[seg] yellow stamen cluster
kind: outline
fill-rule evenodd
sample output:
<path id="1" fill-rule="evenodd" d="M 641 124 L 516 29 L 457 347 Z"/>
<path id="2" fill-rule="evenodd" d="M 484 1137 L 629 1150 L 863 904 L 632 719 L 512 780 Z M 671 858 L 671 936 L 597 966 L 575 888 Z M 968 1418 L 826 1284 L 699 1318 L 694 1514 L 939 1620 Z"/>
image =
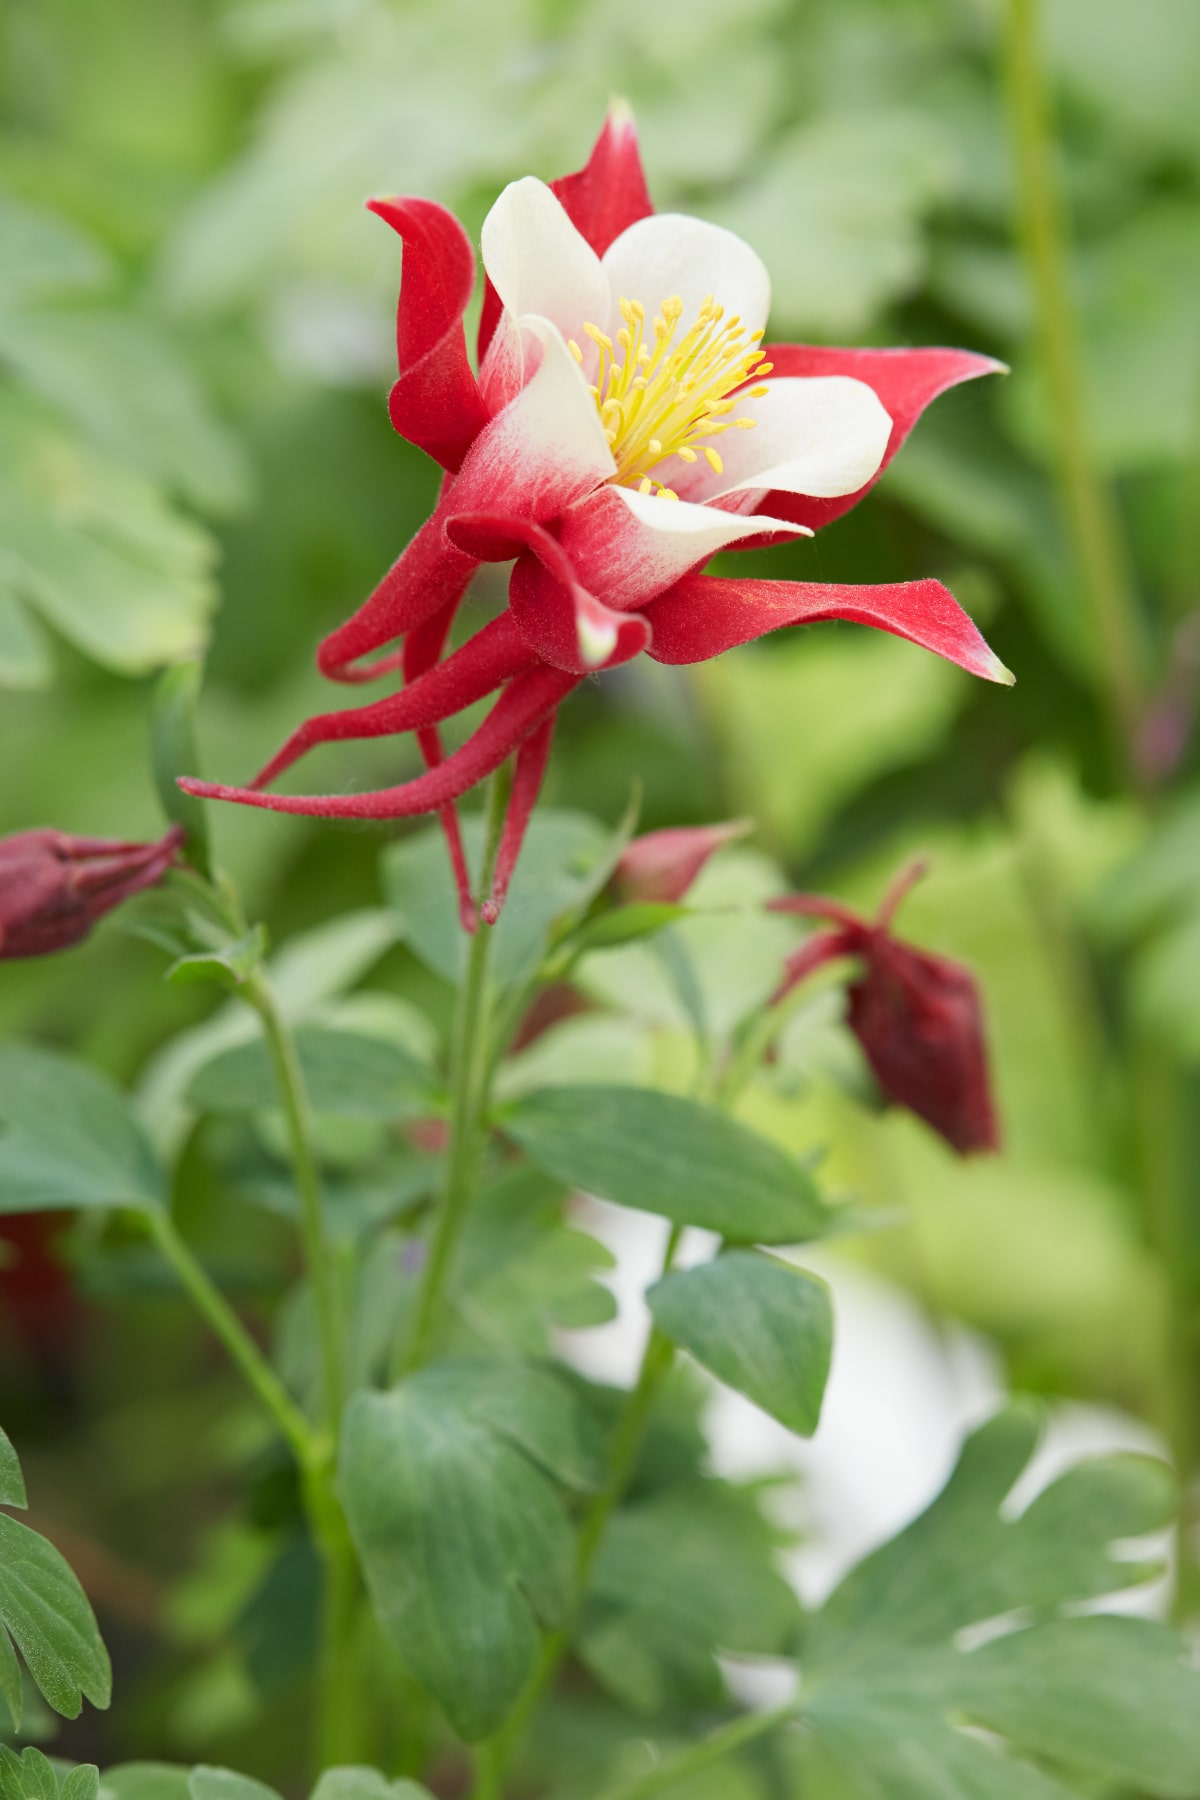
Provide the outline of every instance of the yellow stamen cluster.
<path id="1" fill-rule="evenodd" d="M 616 482 L 677 500 L 674 490 L 651 472 L 672 455 L 691 465 L 702 455 L 717 475 L 724 471 L 721 456 L 708 440 L 730 429 L 752 429 L 756 421 L 746 416 L 730 417 L 742 398 L 759 398 L 769 390 L 754 386 L 745 396 L 727 397 L 750 378 L 766 376 L 772 368 L 757 347 L 763 334 L 746 332 L 737 315 L 727 320 L 711 295 L 704 299 L 695 322 L 681 338 L 676 336 L 684 305 L 678 296 L 666 299 L 647 334 L 645 306 L 623 298 L 618 303 L 623 322 L 615 340 L 595 325 L 587 322 L 582 329 L 600 352 L 596 381 L 590 388 L 617 465 Z M 568 345 L 577 362 L 583 363 L 582 347 L 573 338 Z"/>

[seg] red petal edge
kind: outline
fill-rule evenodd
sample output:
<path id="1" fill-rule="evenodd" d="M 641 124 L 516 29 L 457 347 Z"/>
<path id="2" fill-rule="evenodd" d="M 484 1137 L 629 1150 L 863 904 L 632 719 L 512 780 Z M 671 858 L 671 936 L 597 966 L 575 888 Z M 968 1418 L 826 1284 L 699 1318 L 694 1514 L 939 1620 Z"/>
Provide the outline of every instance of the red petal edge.
<path id="1" fill-rule="evenodd" d="M 950 387 L 984 375 L 1007 372 L 1006 365 L 988 356 L 952 348 L 853 349 L 782 344 L 763 346 L 764 355 L 772 364 L 772 378 L 846 376 L 862 381 L 873 389 L 894 422 L 883 459 L 873 478 L 852 494 L 820 499 L 773 491 L 767 494 L 754 510 L 817 530 L 853 508 L 878 480 L 927 406 Z M 761 540 L 746 540 L 739 548 L 749 548 Z"/>
<path id="2" fill-rule="evenodd" d="M 181 777 L 179 787 L 200 798 L 225 800 L 280 812 L 308 816 L 385 820 L 436 812 L 488 776 L 543 723 L 579 681 L 578 677 L 541 667 L 514 679 L 501 695 L 486 720 L 459 750 L 427 773 L 392 788 L 354 795 L 277 795 Z"/>
<path id="3" fill-rule="evenodd" d="M 368 208 L 386 221 L 403 238 L 403 264 L 397 316 L 397 345 L 399 376 L 391 392 L 388 411 L 397 432 L 436 459 L 445 469 L 456 470 L 488 416 L 469 362 L 462 320 L 474 288 L 475 260 L 469 239 L 454 215 L 435 202 L 412 196 L 368 200 Z"/>
<path id="4" fill-rule="evenodd" d="M 868 625 L 912 641 L 986 680 L 1011 686 L 1014 678 L 997 659 L 970 619 L 943 584 L 933 579 L 871 586 L 849 586 L 689 575 L 644 609 L 653 631 L 652 658 L 668 664 L 685 664 L 707 660 L 780 627 L 836 619 Z"/>

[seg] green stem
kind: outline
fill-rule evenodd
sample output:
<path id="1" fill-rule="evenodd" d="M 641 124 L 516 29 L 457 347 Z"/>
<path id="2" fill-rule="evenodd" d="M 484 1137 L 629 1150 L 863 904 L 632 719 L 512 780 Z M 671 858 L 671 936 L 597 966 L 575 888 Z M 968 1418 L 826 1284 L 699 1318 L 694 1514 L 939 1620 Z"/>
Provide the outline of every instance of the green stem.
<path id="1" fill-rule="evenodd" d="M 636 1777 L 604 1792 L 599 1800 L 649 1800 L 727 1756 L 745 1747 L 793 1720 L 796 1715 L 795 1702 L 790 1702 L 778 1708 L 742 1715 L 674 1755 L 666 1757 L 640 1777 Z"/>
<path id="2" fill-rule="evenodd" d="M 360 1761 L 364 1727 L 355 1644 L 361 1585 L 356 1556 L 335 1486 L 336 1456 L 345 1399 L 344 1330 L 337 1264 L 324 1224 L 321 1177 L 315 1145 L 310 1102 L 294 1039 L 283 1021 L 265 975 L 260 973 L 246 986 L 246 997 L 260 1017 L 269 1049 L 286 1128 L 295 1184 L 301 1207 L 301 1231 L 307 1271 L 316 1309 L 322 1375 L 323 1456 L 306 1472 L 305 1499 L 313 1535 L 322 1559 L 324 1574 L 317 1679 L 317 1755 L 319 1768 Z"/>
<path id="3" fill-rule="evenodd" d="M 255 1393 L 287 1439 L 302 1467 L 310 1468 L 320 1459 L 321 1445 L 310 1424 L 223 1295 L 178 1232 L 166 1210 L 140 1214 L 163 1255 L 199 1311 L 217 1335 Z"/>
<path id="4" fill-rule="evenodd" d="M 1144 1030 L 1135 1030 L 1130 1083 L 1135 1114 L 1144 1223 L 1148 1244 L 1160 1266 L 1166 1294 L 1160 1360 L 1159 1424 L 1169 1444 L 1179 1481 L 1175 1611 L 1180 1623 L 1191 1618 L 1200 1600 L 1200 1569 L 1197 1564 L 1194 1477 L 1200 1458 L 1200 1374 L 1194 1293 L 1196 1260 L 1190 1213 L 1186 1153 L 1183 1137 L 1184 1105 L 1180 1090 L 1180 1073 L 1168 1055 Z"/>
<path id="5" fill-rule="evenodd" d="M 801 983 L 778 1003 L 765 1007 L 751 1023 L 738 1044 L 718 1085 L 716 1097 L 717 1104 L 726 1111 L 731 1110 L 768 1052 L 796 1012 L 809 1002 L 812 996 L 811 986 Z"/>
<path id="6" fill-rule="evenodd" d="M 307 1271 L 316 1307 L 321 1360 L 323 1416 L 331 1444 L 336 1444 L 345 1394 L 344 1337 L 337 1269 L 324 1226 L 320 1172 L 314 1144 L 312 1118 L 305 1081 L 293 1037 L 284 1024 L 266 978 L 260 973 L 246 986 L 245 997 L 259 1015 L 268 1046 L 284 1116 L 296 1188 L 301 1208 L 301 1230 Z"/>
<path id="7" fill-rule="evenodd" d="M 489 969 L 492 928 L 480 923 L 471 940 L 465 976 L 460 989 L 452 1035 L 450 1141 L 445 1184 L 416 1303 L 412 1325 L 397 1374 L 408 1374 L 426 1362 L 433 1347 L 454 1252 L 476 1187 L 486 1141 L 485 1116 L 490 1082 L 489 1019 L 491 1000 Z M 503 768 L 492 779 L 488 798 L 480 890 L 485 895 L 490 891 L 510 785 L 509 769 Z"/>
<path id="8" fill-rule="evenodd" d="M 1040 54 L 1039 0 L 1006 0 L 1005 60 L 1010 127 L 1017 170 L 1022 247 L 1032 286 L 1064 508 L 1097 638 L 1113 729 L 1123 771 L 1129 773 L 1134 736 L 1142 711 L 1141 637 L 1122 532 L 1112 498 L 1095 467 L 1090 451 L 1076 321 L 1070 292 L 1067 225 L 1058 180 L 1050 101 Z"/>
<path id="9" fill-rule="evenodd" d="M 674 1346 L 656 1327 L 652 1326 L 635 1380 L 618 1422 L 610 1453 L 608 1481 L 590 1502 L 578 1535 L 571 1598 L 564 1624 L 544 1638 L 539 1664 L 503 1728 L 477 1751 L 473 1800 L 501 1800 L 507 1767 L 568 1650 L 586 1595 L 594 1564 L 612 1513 L 623 1498 L 632 1475 L 649 1417 L 662 1382 L 673 1362 Z M 684 1228 L 676 1224 L 671 1231 L 663 1258 L 662 1274 L 672 1269 Z"/>

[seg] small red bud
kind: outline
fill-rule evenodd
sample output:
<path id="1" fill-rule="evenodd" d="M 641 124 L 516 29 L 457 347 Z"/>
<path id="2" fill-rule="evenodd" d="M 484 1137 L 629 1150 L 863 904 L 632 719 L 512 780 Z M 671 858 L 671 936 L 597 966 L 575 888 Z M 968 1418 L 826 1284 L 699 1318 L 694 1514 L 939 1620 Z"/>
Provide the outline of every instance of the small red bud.
<path id="1" fill-rule="evenodd" d="M 83 940 L 100 917 L 131 896 L 157 883 L 169 868 L 182 841 L 182 831 L 176 826 L 160 842 L 149 844 L 76 837 L 53 829 L 34 829 L 0 839 L 0 959 L 30 958 L 69 947 Z"/>
<path id="2" fill-rule="evenodd" d="M 667 828 L 642 835 L 628 845 L 616 867 L 615 880 L 623 898 L 630 901 L 675 904 L 683 899 L 712 855 L 724 845 L 747 835 L 753 828 L 749 821 L 732 821 L 707 826 Z"/>
<path id="3" fill-rule="evenodd" d="M 891 936 L 890 923 L 898 903 L 923 871 L 923 864 L 907 867 L 891 886 L 875 923 L 863 919 L 836 901 L 813 895 L 786 896 L 769 904 L 769 909 L 834 920 L 837 929 L 810 937 L 788 961 L 776 1001 L 812 971 L 835 958 L 853 956 L 862 960 L 864 972 L 848 988 L 847 1019 L 886 1098 L 921 1117 L 961 1154 L 999 1149 L 1000 1136 L 990 1085 L 982 1009 L 975 979 L 963 965 L 918 949 Z"/>

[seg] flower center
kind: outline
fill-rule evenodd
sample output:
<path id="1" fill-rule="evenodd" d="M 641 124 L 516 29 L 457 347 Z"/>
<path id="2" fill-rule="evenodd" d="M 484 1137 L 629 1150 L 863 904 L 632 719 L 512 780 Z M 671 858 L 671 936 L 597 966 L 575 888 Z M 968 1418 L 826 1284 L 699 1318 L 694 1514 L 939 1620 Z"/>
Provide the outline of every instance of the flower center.
<path id="1" fill-rule="evenodd" d="M 711 295 L 703 301 L 694 325 L 680 337 L 677 333 L 684 305 L 678 296 L 666 299 L 647 334 L 645 306 L 622 297 L 618 304 L 624 322 L 614 340 L 589 321 L 582 328 L 600 352 L 596 383 L 590 387 L 617 466 L 613 481 L 673 500 L 679 495 L 652 472 L 671 456 L 691 465 L 702 455 L 718 476 L 723 470 L 721 455 L 709 440 L 730 429 L 752 429 L 756 421 L 747 416 L 729 417 L 739 402 L 728 395 L 753 375 L 763 377 L 772 370 L 757 347 L 764 333 L 748 333 L 737 315 L 727 320 Z M 567 341 L 576 361 L 582 364 L 583 352 L 574 339 Z M 745 397 L 758 398 L 768 393 L 767 387 L 753 387 Z"/>

